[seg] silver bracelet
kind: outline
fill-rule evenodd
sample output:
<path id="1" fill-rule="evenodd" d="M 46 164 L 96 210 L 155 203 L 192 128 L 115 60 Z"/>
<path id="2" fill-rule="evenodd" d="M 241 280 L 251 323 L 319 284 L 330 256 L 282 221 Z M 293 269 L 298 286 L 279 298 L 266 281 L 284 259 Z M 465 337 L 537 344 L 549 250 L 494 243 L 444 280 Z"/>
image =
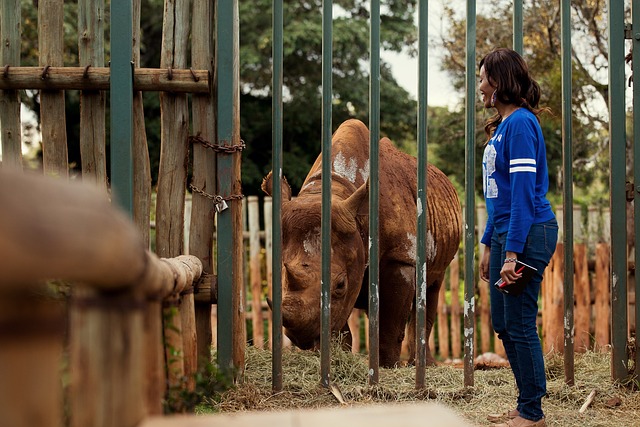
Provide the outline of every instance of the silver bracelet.
<path id="1" fill-rule="evenodd" d="M 517 258 L 505 258 L 504 263 L 515 263 L 517 260 Z"/>

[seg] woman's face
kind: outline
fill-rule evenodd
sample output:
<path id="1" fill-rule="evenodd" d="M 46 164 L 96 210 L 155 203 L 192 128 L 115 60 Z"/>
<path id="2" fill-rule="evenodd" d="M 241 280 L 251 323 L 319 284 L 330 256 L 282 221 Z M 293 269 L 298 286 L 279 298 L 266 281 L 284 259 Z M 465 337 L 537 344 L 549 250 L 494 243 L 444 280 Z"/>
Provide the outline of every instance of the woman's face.
<path id="1" fill-rule="evenodd" d="M 491 108 L 491 98 L 494 93 L 496 89 L 490 82 L 486 75 L 484 65 L 483 65 L 480 70 L 479 93 L 480 91 L 482 101 L 485 108 Z"/>

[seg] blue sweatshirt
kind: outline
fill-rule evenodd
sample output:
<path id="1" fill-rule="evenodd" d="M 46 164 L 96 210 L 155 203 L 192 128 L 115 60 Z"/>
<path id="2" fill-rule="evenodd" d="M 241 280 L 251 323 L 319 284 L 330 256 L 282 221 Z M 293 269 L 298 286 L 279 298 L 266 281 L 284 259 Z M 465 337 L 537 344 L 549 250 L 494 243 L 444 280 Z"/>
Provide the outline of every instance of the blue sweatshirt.
<path id="1" fill-rule="evenodd" d="M 485 232 L 480 242 L 490 247 L 492 232 L 507 233 L 506 251 L 522 253 L 531 225 L 552 220 L 555 216 L 546 197 L 548 189 L 548 174 L 545 143 L 536 115 L 524 108 L 519 108 L 500 123 L 485 148 L 483 159 L 483 189 L 486 203 L 488 218 Z"/>

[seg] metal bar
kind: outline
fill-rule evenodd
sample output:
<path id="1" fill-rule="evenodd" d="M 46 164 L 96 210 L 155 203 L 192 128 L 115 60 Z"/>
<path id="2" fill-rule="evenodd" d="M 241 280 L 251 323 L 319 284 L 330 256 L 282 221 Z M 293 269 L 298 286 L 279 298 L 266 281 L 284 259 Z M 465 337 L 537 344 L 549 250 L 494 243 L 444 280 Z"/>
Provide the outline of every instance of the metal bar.
<path id="1" fill-rule="evenodd" d="M 425 384 L 426 354 L 427 338 L 426 333 L 426 304 L 427 280 L 426 239 L 428 223 L 427 198 L 427 134 L 428 82 L 427 78 L 428 70 L 428 0 L 419 0 L 419 28 L 418 40 L 419 46 L 418 55 L 418 106 L 417 129 L 417 209 L 416 286 L 416 374 L 415 385 L 416 389 L 424 388 Z"/>
<path id="2" fill-rule="evenodd" d="M 115 200 L 118 204 L 122 208 L 133 218 L 133 104 L 132 26 L 133 12 L 131 0 L 113 0 L 111 4 L 111 78 L 110 82 L 111 134 L 110 150 L 111 154 L 111 184 Z"/>
<path id="3" fill-rule="evenodd" d="M 513 9 L 513 49 L 517 52 L 522 55 L 523 53 L 523 0 L 514 0 Z"/>
<path id="4" fill-rule="evenodd" d="M 608 0 L 609 56 L 609 69 L 608 73 L 609 93 L 609 140 L 611 162 L 610 185 L 611 236 L 616 236 L 612 239 L 611 256 L 611 310 L 613 315 L 611 320 L 612 334 L 612 379 L 620 381 L 627 377 L 628 359 L 626 350 L 627 340 L 627 273 L 626 254 L 627 248 L 626 225 L 626 198 L 625 185 L 626 181 L 625 130 L 625 106 L 624 31 L 624 3 L 616 0 Z"/>
<path id="5" fill-rule="evenodd" d="M 332 110 L 332 0 L 323 0 L 322 7 L 322 155 L 322 183 L 321 236 L 322 246 L 321 253 L 321 334 L 320 338 L 321 354 L 321 385 L 328 388 L 330 381 L 330 340 L 331 336 L 330 325 L 330 298 L 331 276 L 331 148 L 332 126 L 331 116 Z"/>
<path id="6" fill-rule="evenodd" d="M 281 185 L 282 177 L 283 117 L 283 0 L 274 0 L 273 7 L 273 41 L 272 114 L 272 137 L 273 141 L 272 154 L 272 180 L 273 184 L 272 193 L 273 200 L 272 209 L 272 302 L 273 306 L 272 311 L 272 390 L 277 391 L 282 390 L 282 305 L 282 227 L 281 212 L 282 198 Z"/>
<path id="7" fill-rule="evenodd" d="M 636 29 L 632 33 L 632 56 L 637 59 L 632 62 L 632 72 L 636 79 L 633 88 L 633 134 L 634 182 L 635 186 L 634 191 L 634 212 L 635 242 L 640 242 L 640 5 L 636 2 L 632 4 L 632 29 Z M 640 340 L 635 339 L 635 373 L 636 377 L 640 375 Z M 635 296 L 640 295 L 640 274 L 635 273 Z M 635 303 L 635 324 L 640 326 L 640 304 Z M 635 257 L 635 266 L 640 266 L 640 252 L 636 244 Z"/>
<path id="8" fill-rule="evenodd" d="M 575 381 L 574 374 L 574 287 L 573 279 L 574 275 L 573 252 L 573 173 L 572 162 L 573 158 L 572 141 L 572 116 L 571 95 L 572 91 L 571 42 L 571 13 L 570 0 L 561 0 L 561 16 L 562 92 L 562 138 L 563 160 L 563 218 L 565 242 L 564 249 L 564 349 L 564 364 L 565 382 L 569 385 L 573 385 Z"/>
<path id="9" fill-rule="evenodd" d="M 465 256 L 464 287 L 464 385 L 470 387 L 474 385 L 473 360 L 474 356 L 475 330 L 475 284 L 474 263 L 475 259 L 474 252 L 475 220 L 474 216 L 475 210 L 475 136 L 476 66 L 476 7 L 475 0 L 467 0 L 466 57 L 466 113 L 465 136 L 466 145 L 465 156 L 465 208 L 464 249 Z"/>
<path id="10" fill-rule="evenodd" d="M 369 299 L 368 303 L 369 335 L 369 384 L 374 385 L 378 383 L 379 375 L 379 150 L 380 128 L 380 0 L 371 0 L 370 31 L 370 45 L 369 122 L 370 137 L 369 146 L 369 166 L 370 170 L 369 181 L 369 240 L 370 244 L 369 257 Z"/>
<path id="11" fill-rule="evenodd" d="M 234 113 L 233 108 L 236 104 L 234 86 L 237 82 L 235 76 L 237 65 L 234 60 L 234 32 L 238 29 L 235 20 L 235 8 L 237 8 L 237 0 L 216 3 L 216 44 L 217 90 L 217 138 L 220 145 L 231 145 L 234 137 Z M 217 230 L 218 312 L 218 342 L 217 351 L 218 365 L 223 372 L 230 373 L 233 369 L 233 335 L 236 327 L 234 319 L 234 307 L 233 282 L 238 279 L 234 277 L 234 264 L 241 261 L 234 258 L 233 241 L 234 216 L 231 208 L 218 213 L 217 220 Z M 231 155 L 217 156 L 218 165 L 217 170 L 219 186 L 219 193 L 224 197 L 232 194 L 233 189 L 232 178 L 233 168 Z"/>

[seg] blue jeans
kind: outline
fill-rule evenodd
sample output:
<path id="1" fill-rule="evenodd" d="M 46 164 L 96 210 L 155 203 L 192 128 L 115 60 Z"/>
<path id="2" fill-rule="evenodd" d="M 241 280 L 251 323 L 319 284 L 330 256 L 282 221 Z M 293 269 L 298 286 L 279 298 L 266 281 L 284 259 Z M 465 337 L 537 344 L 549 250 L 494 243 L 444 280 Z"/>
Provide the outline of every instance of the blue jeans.
<path id="1" fill-rule="evenodd" d="M 522 417 L 536 422 L 544 417 L 541 400 L 546 393 L 546 380 L 543 355 L 537 328 L 538 297 L 544 270 L 548 264 L 555 250 L 558 234 L 558 225 L 555 219 L 546 222 L 532 225 L 522 254 L 518 254 L 518 259 L 538 269 L 522 294 L 515 296 L 501 293 L 492 286 L 499 278 L 505 257 L 506 233 L 494 233 L 491 242 L 490 269 L 490 290 L 492 325 L 498 336 L 502 341 L 514 375 L 518 391 L 517 409 Z"/>

